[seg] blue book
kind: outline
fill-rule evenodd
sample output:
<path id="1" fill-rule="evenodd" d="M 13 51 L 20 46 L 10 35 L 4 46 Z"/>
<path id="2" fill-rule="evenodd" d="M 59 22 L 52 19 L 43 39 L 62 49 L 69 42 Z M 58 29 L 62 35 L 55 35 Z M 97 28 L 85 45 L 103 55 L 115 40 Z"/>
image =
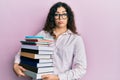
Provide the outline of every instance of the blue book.
<path id="1" fill-rule="evenodd" d="M 21 56 L 20 57 L 21 61 L 24 61 L 36 63 L 49 63 L 53 62 L 53 59 L 34 59 Z"/>
<path id="2" fill-rule="evenodd" d="M 25 36 L 25 38 L 37 38 L 44 39 L 44 37 L 42 36 Z"/>
<path id="3" fill-rule="evenodd" d="M 29 65 L 37 68 L 38 67 L 49 67 L 53 66 L 53 63 L 52 62 L 48 63 L 47 62 L 43 63 L 39 63 L 26 61 L 21 60 L 21 62 L 19 63 Z"/>

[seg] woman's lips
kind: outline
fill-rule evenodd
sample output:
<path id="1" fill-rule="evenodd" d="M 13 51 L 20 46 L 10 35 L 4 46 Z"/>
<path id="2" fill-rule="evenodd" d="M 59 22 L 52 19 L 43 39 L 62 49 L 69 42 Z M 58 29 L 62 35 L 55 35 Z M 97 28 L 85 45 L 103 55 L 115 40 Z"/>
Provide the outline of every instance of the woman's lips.
<path id="1" fill-rule="evenodd" d="M 57 23 L 59 24 L 63 24 L 63 22 L 61 21 L 59 22 Z"/>

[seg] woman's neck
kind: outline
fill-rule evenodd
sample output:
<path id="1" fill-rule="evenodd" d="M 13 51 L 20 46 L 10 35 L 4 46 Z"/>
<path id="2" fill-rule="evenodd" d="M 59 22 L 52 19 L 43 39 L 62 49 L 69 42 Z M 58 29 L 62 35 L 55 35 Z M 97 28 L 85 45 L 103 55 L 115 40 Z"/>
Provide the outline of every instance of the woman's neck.
<path id="1" fill-rule="evenodd" d="M 65 27 L 63 28 L 56 28 L 54 29 L 54 33 L 56 37 L 57 38 L 63 33 L 67 31 L 67 28 Z"/>

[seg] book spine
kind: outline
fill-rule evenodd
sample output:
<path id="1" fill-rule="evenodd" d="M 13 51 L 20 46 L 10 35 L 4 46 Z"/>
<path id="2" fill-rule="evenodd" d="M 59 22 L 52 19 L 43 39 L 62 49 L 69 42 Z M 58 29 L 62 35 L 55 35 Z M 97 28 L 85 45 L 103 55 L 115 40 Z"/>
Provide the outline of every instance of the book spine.
<path id="1" fill-rule="evenodd" d="M 50 63 L 54 61 L 51 59 L 34 59 L 22 56 L 20 56 L 21 61 L 24 61 L 36 63 Z"/>
<path id="2" fill-rule="evenodd" d="M 37 43 L 33 42 L 26 41 L 22 41 L 20 42 L 24 45 L 37 45 Z"/>
<path id="3" fill-rule="evenodd" d="M 28 49 L 38 50 L 45 51 L 53 51 L 54 49 L 54 47 L 52 46 L 36 46 L 26 45 L 22 45 L 21 48 Z"/>
<path id="4" fill-rule="evenodd" d="M 20 56 L 21 61 L 26 61 L 30 62 L 39 63 L 40 61 L 40 59 L 35 59 L 29 58 L 22 56 Z"/>
<path id="5" fill-rule="evenodd" d="M 20 63 L 20 67 L 21 66 L 28 70 L 32 71 L 36 73 L 38 73 L 38 69 L 34 67 L 24 64 Z"/>
<path id="6" fill-rule="evenodd" d="M 28 70 L 24 72 L 25 74 L 33 78 L 34 79 L 41 79 L 41 76 L 47 74 L 53 74 L 53 72 L 40 73 L 38 74 L 29 70 Z"/>
<path id="7" fill-rule="evenodd" d="M 44 39 L 44 37 L 42 36 L 25 36 L 25 38 L 37 38 Z"/>
<path id="8" fill-rule="evenodd" d="M 28 39 L 24 39 L 27 41 L 34 42 L 38 42 L 38 40 L 36 39 L 30 39 L 32 40 Z"/>
<path id="9" fill-rule="evenodd" d="M 46 42 L 50 43 L 54 41 L 53 40 L 41 39 L 25 39 L 25 41 L 36 42 Z"/>
<path id="10" fill-rule="evenodd" d="M 37 50 L 27 49 L 21 48 L 21 52 L 26 52 L 36 54 L 38 54 L 39 50 Z"/>
<path id="11" fill-rule="evenodd" d="M 53 67 L 44 67 L 40 68 L 32 67 L 32 66 L 20 63 L 20 65 L 24 67 L 26 69 L 32 71 L 36 73 L 43 73 L 53 71 Z"/>
<path id="12" fill-rule="evenodd" d="M 31 53 L 36 54 L 53 54 L 53 51 L 44 51 L 46 50 L 43 51 L 30 49 L 21 48 L 21 52 L 25 52 L 29 53 L 33 54 Z"/>
<path id="13" fill-rule="evenodd" d="M 37 66 L 38 63 L 25 61 L 21 60 L 20 64 L 21 63 L 22 64 L 26 64 L 34 67 L 38 67 Z"/>
<path id="14" fill-rule="evenodd" d="M 26 61 L 21 60 L 21 61 L 22 64 L 26 64 L 37 68 L 38 67 L 49 67 L 54 65 L 51 63 L 38 63 Z"/>
<path id="15" fill-rule="evenodd" d="M 21 52 L 20 55 L 26 57 L 34 59 L 51 59 L 52 57 L 52 55 L 50 54 L 30 54 L 26 52 Z"/>

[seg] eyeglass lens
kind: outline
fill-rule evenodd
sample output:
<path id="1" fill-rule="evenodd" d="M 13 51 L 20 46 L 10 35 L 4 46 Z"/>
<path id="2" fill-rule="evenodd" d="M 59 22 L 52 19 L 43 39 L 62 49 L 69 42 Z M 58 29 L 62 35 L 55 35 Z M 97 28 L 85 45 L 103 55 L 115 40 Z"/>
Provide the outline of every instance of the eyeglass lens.
<path id="1" fill-rule="evenodd" d="M 64 20 L 65 19 L 67 18 L 67 13 L 63 14 L 55 14 L 55 19 L 60 19 L 61 16 Z"/>

